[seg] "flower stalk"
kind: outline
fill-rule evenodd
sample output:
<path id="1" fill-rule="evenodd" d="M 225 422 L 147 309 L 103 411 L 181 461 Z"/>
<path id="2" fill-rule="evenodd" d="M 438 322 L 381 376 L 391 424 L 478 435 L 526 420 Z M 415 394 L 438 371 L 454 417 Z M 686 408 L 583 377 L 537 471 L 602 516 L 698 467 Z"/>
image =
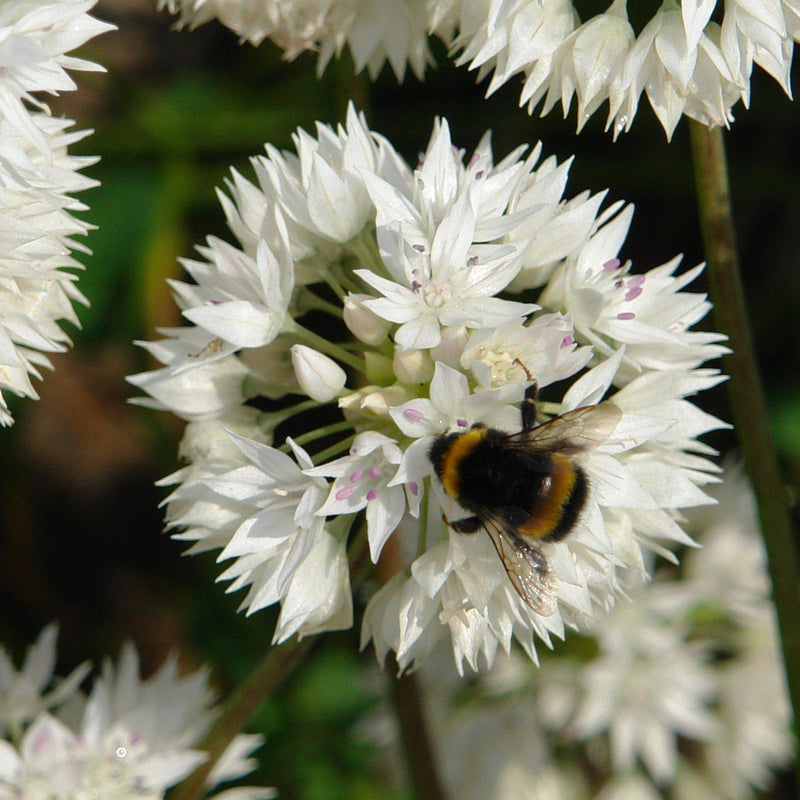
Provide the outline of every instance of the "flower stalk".
<path id="1" fill-rule="evenodd" d="M 732 352 L 724 358 L 725 371 L 730 375 L 729 389 L 730 405 L 745 463 L 755 493 L 760 523 L 766 545 L 791 701 L 796 719 L 800 706 L 800 613 L 800 572 L 789 510 L 788 495 L 780 474 L 777 457 L 769 424 L 766 402 L 754 350 L 737 255 L 723 136 L 720 128 L 711 129 L 693 121 L 690 126 L 699 212 L 717 328 L 727 334 Z"/>
<path id="2" fill-rule="evenodd" d="M 281 645 L 270 648 L 263 659 L 226 702 L 223 710 L 198 748 L 208 752 L 208 759 L 185 780 L 169 793 L 169 800 L 200 800 L 205 793 L 208 776 L 219 759 L 236 736 L 241 731 L 264 700 L 273 695 L 318 641 L 318 637 L 308 637 L 301 640 L 293 639 Z"/>

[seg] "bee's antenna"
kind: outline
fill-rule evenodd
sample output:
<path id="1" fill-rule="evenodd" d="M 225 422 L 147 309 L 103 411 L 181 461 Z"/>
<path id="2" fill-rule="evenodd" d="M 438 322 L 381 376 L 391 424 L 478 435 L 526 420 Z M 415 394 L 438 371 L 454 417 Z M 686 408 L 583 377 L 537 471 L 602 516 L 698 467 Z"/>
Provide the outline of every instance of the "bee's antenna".
<path id="1" fill-rule="evenodd" d="M 533 381 L 534 379 L 531 373 L 526 366 L 519 357 L 515 357 L 511 364 L 517 364 L 525 373 L 529 381 Z"/>

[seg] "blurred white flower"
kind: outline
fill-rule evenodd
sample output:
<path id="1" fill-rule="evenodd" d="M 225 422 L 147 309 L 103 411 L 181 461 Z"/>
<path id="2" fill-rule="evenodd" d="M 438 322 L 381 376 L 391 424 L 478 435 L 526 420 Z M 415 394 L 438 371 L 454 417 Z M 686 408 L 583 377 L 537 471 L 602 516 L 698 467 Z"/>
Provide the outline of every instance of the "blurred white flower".
<path id="1" fill-rule="evenodd" d="M 268 37 L 284 50 L 286 59 L 292 59 L 305 50 L 319 51 L 318 69 L 321 73 L 332 57 L 339 55 L 346 45 L 349 49 L 358 73 L 366 68 L 374 80 L 388 60 L 398 80 L 402 80 L 407 66 L 420 78 L 431 58 L 428 48 L 426 24 L 425 0 L 289 0 L 159 0 L 159 6 L 179 15 L 179 24 L 194 27 L 216 18 L 242 38 L 255 45 Z"/>
<path id="2" fill-rule="evenodd" d="M 714 336 L 688 330 L 710 308 L 705 299 L 679 291 L 697 270 L 676 277 L 677 260 L 634 279 L 623 267 L 602 267 L 620 252 L 631 220 L 620 202 L 602 211 L 604 193 L 563 199 L 569 165 L 520 148 L 495 164 L 487 134 L 470 157 L 453 146 L 447 122 L 438 120 L 419 164 L 413 169 L 350 107 L 344 125 L 295 135 L 296 154 L 271 148 L 253 161 L 257 185 L 235 172 L 222 206 L 237 244 L 209 239 L 205 263 L 185 262 L 196 283 L 173 283 L 189 326 L 166 331 L 165 340 L 144 345 L 165 366 L 130 379 L 150 395 L 137 402 L 172 410 L 190 421 L 182 454 L 188 463 L 164 482 L 174 488 L 166 503 L 169 528 L 196 551 L 221 548 L 231 589 L 249 587 L 241 606 L 251 613 L 273 603 L 282 604 L 275 640 L 353 624 L 346 551 L 359 558 L 363 541 L 389 581 L 367 602 L 362 639 L 372 639 L 380 659 L 393 650 L 402 669 L 419 665 L 440 637 L 449 637 L 458 666 L 476 668 L 517 641 L 536 659 L 536 643 L 581 627 L 648 576 L 652 550 L 672 558 L 670 546 L 691 541 L 678 522 L 682 510 L 708 501 L 702 487 L 717 480 L 710 449 L 696 438 L 723 424 L 698 410 L 685 398 L 721 380 L 716 370 L 698 367 L 721 352 Z M 440 486 L 429 453 L 436 438 L 481 423 L 513 434 L 522 428 L 520 405 L 532 378 L 545 390 L 537 422 L 609 400 L 620 408 L 616 429 L 579 458 L 589 487 L 580 517 L 563 541 L 536 544 L 554 587 L 552 613 L 538 614 L 516 592 L 487 536 L 449 532 L 441 520 L 469 516 Z M 634 303 L 641 331 L 616 318 Z"/>
<path id="3" fill-rule="evenodd" d="M 18 732 L 22 726 L 29 723 L 43 711 L 56 708 L 74 696 L 83 680 L 91 669 L 87 661 L 76 668 L 66 679 L 56 682 L 53 675 L 56 664 L 56 643 L 58 632 L 57 625 L 51 624 L 44 628 L 35 642 L 28 650 L 21 670 L 16 670 L 11 659 L 4 649 L 0 648 L 0 734 L 6 735 L 10 732 Z"/>
<path id="4" fill-rule="evenodd" d="M 789 76 L 794 42 L 800 40 L 800 16 L 794 3 L 788 0 L 766 3 L 744 0 L 723 3 L 716 0 L 666 0 L 644 24 L 635 28 L 628 19 L 627 0 L 613 0 L 604 11 L 582 20 L 577 13 L 581 5 L 568 0 L 511 0 L 499 4 L 490 0 L 430 0 L 430 28 L 459 52 L 457 62 L 478 71 L 478 80 L 490 74 L 489 94 L 519 73 L 523 82 L 520 101 L 531 112 L 541 104 L 543 115 L 560 102 L 565 116 L 576 99 L 578 131 L 606 100 L 609 107 L 606 127 L 613 129 L 614 137 L 630 128 L 644 93 L 669 138 L 683 115 L 710 126 L 728 126 L 733 120 L 732 108 L 740 98 L 748 105 L 753 64 L 763 67 L 790 95 Z"/>
<path id="5" fill-rule="evenodd" d="M 107 660 L 88 698 L 74 696 L 70 713 L 58 718 L 43 711 L 34 718 L 20 719 L 13 742 L 0 740 L 0 798 L 44 797 L 68 800 L 96 797 L 123 800 L 133 797 L 162 800 L 165 791 L 185 778 L 207 758 L 197 746 L 216 715 L 207 669 L 183 677 L 179 675 L 176 660 L 171 657 L 151 678 L 140 679 L 138 657 L 132 645 L 125 645 L 116 665 Z M 207 778 L 208 790 L 249 773 L 256 766 L 250 754 L 263 742 L 259 735 L 237 735 Z M 54 659 L 55 627 L 49 625 L 34 648 Z M 252 800 L 260 800 L 274 796 L 270 789 L 242 788 Z"/>
<path id="6" fill-rule="evenodd" d="M 720 505 L 694 513 L 691 528 L 702 547 L 688 552 L 680 575 L 676 567 L 659 570 L 653 582 L 630 593 L 629 600 L 606 615 L 598 614 L 582 633 L 543 655 L 538 669 L 515 650 L 470 681 L 460 680 L 441 663 L 450 657 L 444 648 L 437 649 L 418 673 L 426 716 L 436 748 L 437 768 L 449 793 L 467 800 L 491 797 L 624 800 L 653 800 L 666 796 L 690 800 L 739 799 L 753 796 L 753 789 L 769 790 L 777 769 L 789 765 L 793 754 L 790 710 L 763 546 L 755 520 L 752 491 L 736 470 L 730 470 L 726 483 L 716 493 Z M 399 576 L 382 590 L 385 619 L 397 619 L 391 603 L 410 608 Z"/>
<path id="7" fill-rule="evenodd" d="M 101 67 L 66 54 L 93 37 L 113 28 L 88 15 L 96 0 L 29 0 L 0 4 L 0 228 L 3 232 L 0 250 L 0 388 L 25 397 L 38 397 L 31 378 L 41 378 L 40 369 L 52 367 L 47 354 L 65 351 L 71 340 L 59 325 L 63 321 L 79 325 L 72 303 L 87 303 L 76 284 L 79 264 L 71 255 L 72 250 L 86 251 L 72 237 L 85 234 L 92 227 L 72 215 L 87 208 L 71 196 L 97 184 L 80 174 L 80 170 L 96 162 L 96 158 L 69 156 L 68 147 L 88 134 L 69 130 L 73 121 L 51 117 L 41 96 L 77 88 L 65 70 L 89 70 Z M 4 397 L 0 393 L 0 424 L 9 426 L 13 421 Z"/>

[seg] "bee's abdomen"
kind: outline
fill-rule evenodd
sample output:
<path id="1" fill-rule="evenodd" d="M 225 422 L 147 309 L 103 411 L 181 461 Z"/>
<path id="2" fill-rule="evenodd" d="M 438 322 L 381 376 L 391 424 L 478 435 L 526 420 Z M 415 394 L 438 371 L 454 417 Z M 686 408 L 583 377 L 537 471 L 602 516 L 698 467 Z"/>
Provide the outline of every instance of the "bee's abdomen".
<path id="1" fill-rule="evenodd" d="M 576 525 L 578 518 L 586 503 L 588 492 L 588 484 L 584 471 L 576 464 L 566 457 L 555 454 L 551 456 L 552 468 L 548 480 L 544 481 L 533 503 L 529 517 L 519 528 L 519 532 L 527 537 L 539 540 L 557 541 L 565 537 Z"/>

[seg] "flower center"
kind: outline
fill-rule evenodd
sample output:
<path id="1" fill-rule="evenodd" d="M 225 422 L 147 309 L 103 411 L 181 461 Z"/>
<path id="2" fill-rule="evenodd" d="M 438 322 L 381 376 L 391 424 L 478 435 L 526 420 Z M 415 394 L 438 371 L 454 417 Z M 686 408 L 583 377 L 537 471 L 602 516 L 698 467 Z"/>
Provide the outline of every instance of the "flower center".
<path id="1" fill-rule="evenodd" d="M 446 282 L 430 281 L 422 290 L 424 299 L 427 305 L 432 308 L 439 308 L 452 298 L 453 294 L 450 284 Z"/>

